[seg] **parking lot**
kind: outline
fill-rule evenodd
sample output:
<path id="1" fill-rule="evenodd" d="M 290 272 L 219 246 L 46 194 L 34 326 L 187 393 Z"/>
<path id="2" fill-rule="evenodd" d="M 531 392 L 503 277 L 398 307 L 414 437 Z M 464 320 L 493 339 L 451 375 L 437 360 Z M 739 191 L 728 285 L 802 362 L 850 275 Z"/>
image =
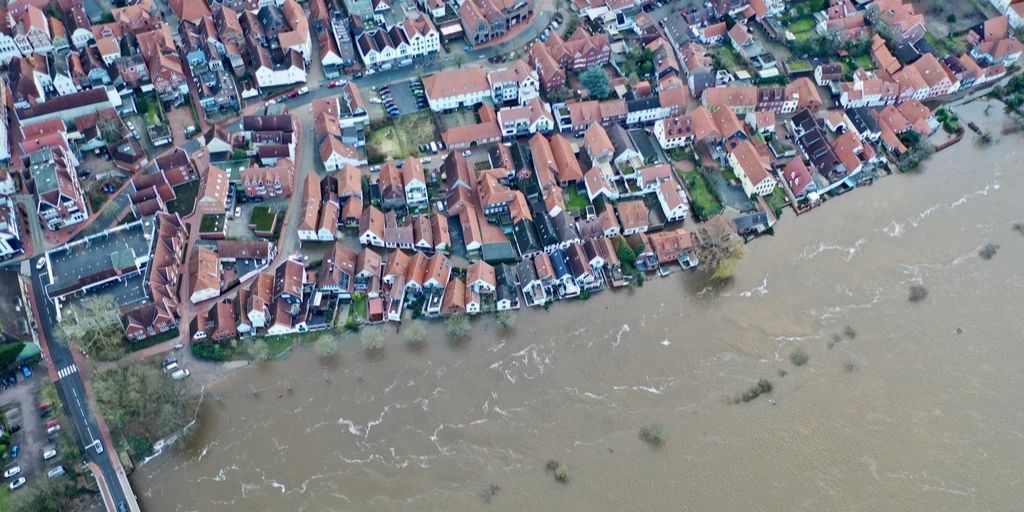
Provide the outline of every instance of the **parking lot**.
<path id="1" fill-rule="evenodd" d="M 46 421 L 53 421 L 54 412 L 51 408 L 44 418 L 39 409 L 42 378 L 34 374 L 27 379 L 20 370 L 0 377 L 0 413 L 4 418 L 4 422 L 13 431 L 4 433 L 11 435 L 3 456 L 3 468 L 6 473 L 16 467 L 20 470 L 17 474 L 5 479 L 6 486 L 20 477 L 26 478 L 26 485 L 32 485 L 47 477 L 45 472 L 61 464 L 60 454 L 44 461 L 43 452 L 55 448 L 55 442 L 51 440 L 46 431 Z M 16 384 L 10 384 L 12 378 L 16 379 Z M 59 435 L 57 430 L 53 436 Z M 12 458 L 16 451 L 17 456 Z"/>
<path id="2" fill-rule="evenodd" d="M 377 90 L 383 102 L 382 106 L 387 114 L 392 117 L 414 112 L 428 108 L 422 82 L 416 76 L 407 80 L 396 81 Z"/>

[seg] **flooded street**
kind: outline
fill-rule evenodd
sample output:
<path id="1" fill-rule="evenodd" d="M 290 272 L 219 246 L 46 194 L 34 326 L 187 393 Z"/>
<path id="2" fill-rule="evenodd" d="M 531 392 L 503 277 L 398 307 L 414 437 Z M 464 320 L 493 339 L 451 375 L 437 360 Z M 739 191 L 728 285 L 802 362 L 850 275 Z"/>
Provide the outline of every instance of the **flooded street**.
<path id="1" fill-rule="evenodd" d="M 980 149 L 969 132 L 962 142 L 934 156 L 923 174 L 889 177 L 797 218 L 787 209 L 775 235 L 752 243 L 733 283 L 721 289 L 704 288 L 696 273 L 650 278 L 641 289 L 599 293 L 589 300 L 555 304 L 550 310 L 521 310 L 515 330 L 503 333 L 491 318 L 475 319 L 470 342 L 452 347 L 437 323 L 423 351 L 409 350 L 401 337 L 389 340 L 384 357 L 371 360 L 359 347 L 358 336 L 348 336 L 336 363 L 326 366 L 306 347 L 280 362 L 241 369 L 216 385 L 204 405 L 201 430 L 187 446 L 179 447 L 139 468 L 131 479 L 146 511 L 495 510 L 905 510 L 1012 510 L 1024 503 L 1024 408 L 1018 390 L 1024 387 L 1024 234 L 1012 228 L 1024 219 L 1021 135 L 996 136 L 996 144 Z M 962 117 L 998 134 L 1004 120 L 996 110 L 987 118 L 976 105 L 957 109 Z M 666 445 L 655 449 L 638 439 L 639 428 L 656 421 L 666 427 Z M 759 379 L 769 379 L 775 390 L 746 404 L 732 403 Z M 557 483 L 544 466 L 553 459 L 568 468 L 569 483 Z M 916 284 L 927 288 L 926 299 L 912 304 L 908 289 Z M 798 368 L 789 359 L 796 348 L 810 358 Z M 988 242 L 1000 246 L 990 260 L 978 255 Z"/>

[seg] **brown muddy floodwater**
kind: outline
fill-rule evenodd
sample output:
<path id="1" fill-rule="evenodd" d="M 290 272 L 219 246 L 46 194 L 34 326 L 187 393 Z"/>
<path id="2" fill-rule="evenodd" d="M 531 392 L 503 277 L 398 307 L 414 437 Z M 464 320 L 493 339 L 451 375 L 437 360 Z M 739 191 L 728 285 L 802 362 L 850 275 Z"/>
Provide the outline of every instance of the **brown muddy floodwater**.
<path id="1" fill-rule="evenodd" d="M 754 242 L 733 283 L 724 289 L 702 289 L 693 273 L 650 279 L 641 290 L 601 293 L 584 302 L 556 304 L 550 311 L 521 311 L 515 331 L 503 334 L 490 319 L 476 319 L 471 342 L 452 348 L 437 325 L 425 350 L 411 352 L 400 338 L 390 340 L 383 359 L 369 360 L 351 335 L 335 365 L 325 367 L 307 348 L 278 363 L 242 369 L 216 385 L 201 414 L 202 428 L 190 443 L 141 466 L 132 479 L 149 511 L 533 510 L 854 511 L 1023 510 L 1024 443 L 1024 235 L 1012 227 L 1024 219 L 1024 156 L 1020 135 L 997 135 L 996 145 L 979 149 L 969 132 L 964 141 L 934 157 L 923 174 L 889 177 L 798 218 L 787 211 L 773 236 Z M 998 134 L 1005 121 L 996 106 L 988 118 L 977 105 L 957 108 L 962 117 Z M 668 442 L 656 449 L 639 440 L 638 429 L 655 421 L 664 425 Z M 773 382 L 774 392 L 743 405 L 731 399 L 763 378 Z M 568 467 L 569 483 L 557 483 L 544 466 L 552 458 Z M 927 287 L 927 298 L 914 304 L 907 300 L 912 285 Z M 810 359 L 797 368 L 788 357 L 799 347 Z M 1000 247 L 990 260 L 978 255 L 988 242 Z"/>

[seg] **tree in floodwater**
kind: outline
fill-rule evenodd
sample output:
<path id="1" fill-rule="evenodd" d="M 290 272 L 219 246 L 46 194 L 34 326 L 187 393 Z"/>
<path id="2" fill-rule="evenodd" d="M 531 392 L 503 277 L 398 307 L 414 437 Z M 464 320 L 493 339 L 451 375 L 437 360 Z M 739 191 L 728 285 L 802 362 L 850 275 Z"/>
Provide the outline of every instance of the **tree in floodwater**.
<path id="1" fill-rule="evenodd" d="M 385 337 L 383 328 L 376 328 L 364 329 L 361 334 L 361 340 L 364 350 L 371 353 L 378 353 L 383 351 L 385 342 Z"/>
<path id="2" fill-rule="evenodd" d="M 325 334 L 321 335 L 314 341 L 314 349 L 318 356 L 322 358 L 327 358 L 332 357 L 338 353 L 338 341 L 336 337 L 329 333 Z"/>
<path id="3" fill-rule="evenodd" d="M 463 341 L 469 336 L 469 324 L 468 317 L 462 313 L 455 313 L 450 316 L 447 321 L 446 324 L 448 335 L 451 341 Z"/>
<path id="4" fill-rule="evenodd" d="M 415 321 L 403 330 L 408 344 L 413 347 L 421 347 L 426 341 L 426 330 L 422 322 Z"/>
<path id="5" fill-rule="evenodd" d="M 746 247 L 732 228 L 729 222 L 720 216 L 715 216 L 700 225 L 694 234 L 695 251 L 699 261 L 699 265 L 714 281 L 726 281 L 732 278 L 737 264 L 746 256 Z"/>
<path id="6" fill-rule="evenodd" d="M 252 360 L 258 362 L 262 362 L 268 360 L 270 355 L 270 351 L 269 346 L 266 341 L 261 339 L 254 342 L 249 352 Z"/>
<path id="7" fill-rule="evenodd" d="M 497 313 L 497 319 L 498 323 L 503 329 L 508 330 L 512 329 L 516 324 L 517 320 L 517 316 L 513 311 L 509 310 L 504 310 Z"/>

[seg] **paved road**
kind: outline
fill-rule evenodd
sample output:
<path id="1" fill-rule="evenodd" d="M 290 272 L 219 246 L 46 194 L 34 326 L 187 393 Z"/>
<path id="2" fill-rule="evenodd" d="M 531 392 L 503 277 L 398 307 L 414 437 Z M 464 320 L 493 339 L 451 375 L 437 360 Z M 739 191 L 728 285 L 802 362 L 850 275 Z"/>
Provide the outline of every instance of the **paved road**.
<path id="1" fill-rule="evenodd" d="M 45 336 L 51 359 L 51 363 L 60 376 L 55 384 L 73 422 L 82 445 L 85 461 L 98 465 L 114 503 L 128 502 L 127 496 L 135 496 L 123 488 L 117 471 L 111 459 L 117 454 L 103 441 L 100 427 L 90 407 L 84 383 L 76 365 L 71 349 L 65 343 L 57 341 L 55 334 L 57 327 L 56 312 L 52 303 L 45 296 L 45 273 L 35 269 L 36 257 L 31 262 L 33 271 L 32 284 L 34 288 L 35 305 L 40 321 L 41 334 Z"/>

